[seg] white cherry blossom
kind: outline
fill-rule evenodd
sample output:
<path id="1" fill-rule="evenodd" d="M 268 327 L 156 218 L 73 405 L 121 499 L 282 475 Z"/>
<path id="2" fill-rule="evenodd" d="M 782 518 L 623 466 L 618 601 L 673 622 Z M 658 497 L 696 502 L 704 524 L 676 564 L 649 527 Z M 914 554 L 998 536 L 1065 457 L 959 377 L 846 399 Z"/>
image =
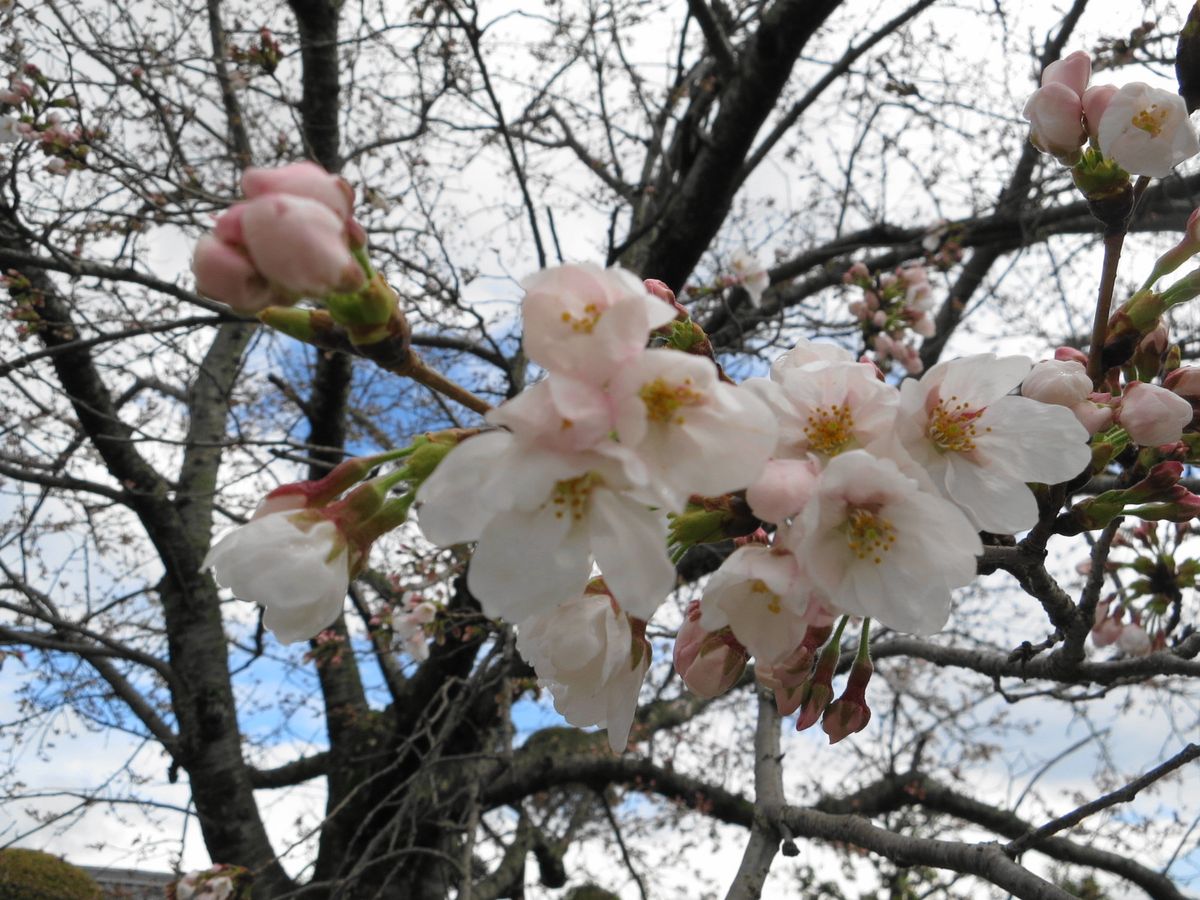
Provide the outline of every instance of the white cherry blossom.
<path id="1" fill-rule="evenodd" d="M 791 654 L 802 640 L 809 625 L 819 623 L 824 610 L 796 556 L 784 549 L 751 544 L 740 548 L 725 560 L 706 585 L 701 602 L 701 627 L 711 632 L 727 626 L 760 664 L 773 664 Z"/>
<path id="2" fill-rule="evenodd" d="M 978 529 L 1009 535 L 1031 527 L 1037 519 L 1037 504 L 1026 482 L 1056 484 L 1078 475 L 1091 461 L 1088 432 L 1068 409 L 1009 394 L 1030 372 L 1031 360 L 1018 356 L 998 358 L 992 354 L 982 354 L 934 365 L 919 382 L 911 380 L 902 383 L 898 432 L 906 450 L 927 472 L 938 489 L 966 512 Z"/>
<path id="3" fill-rule="evenodd" d="M 282 643 L 291 643 L 312 637 L 335 621 L 342 611 L 350 575 L 350 556 L 347 542 L 333 522 L 311 513 L 279 512 L 256 518 L 225 535 L 213 545 L 203 563 L 203 569 L 211 569 L 217 584 L 233 591 L 238 598 L 253 601 L 265 607 L 263 622 Z"/>
<path id="4" fill-rule="evenodd" d="M 666 515 L 639 500 L 619 464 L 597 453 L 555 453 L 530 445 L 505 432 L 491 432 L 467 440 L 447 456 L 418 492 L 420 524 L 427 538 L 440 545 L 478 541 L 468 572 L 468 585 L 487 613 L 515 623 L 545 611 L 584 589 L 595 560 L 613 592 L 630 613 L 647 619 L 675 585 L 675 572 L 666 552 Z"/>
<path id="5" fill-rule="evenodd" d="M 625 749 L 634 718 L 639 691 L 650 662 L 651 649 L 644 637 L 644 622 L 636 633 L 630 619 L 607 594 L 586 593 L 570 597 L 552 610 L 525 620 L 518 627 L 517 647 L 522 656 L 534 667 L 540 679 L 549 684 L 556 710 L 575 726 L 596 725 L 607 728 L 610 748 L 618 754 Z"/>
<path id="6" fill-rule="evenodd" d="M 874 619 L 897 630 L 928 635 L 944 627 L 950 608 L 950 590 L 970 583 L 976 573 L 975 557 L 982 552 L 981 542 L 970 522 L 956 507 L 938 497 L 920 490 L 916 480 L 903 475 L 895 463 L 860 450 L 851 450 L 832 459 L 822 473 L 815 494 L 803 513 L 801 536 L 797 550 L 814 585 L 828 596 L 831 605 L 842 612 Z"/>
<path id="7" fill-rule="evenodd" d="M 761 305 L 763 295 L 770 283 L 769 273 L 764 265 L 746 248 L 741 248 L 734 252 L 731 258 L 731 265 L 738 282 L 746 291 L 753 306 L 757 307 Z"/>
<path id="8" fill-rule="evenodd" d="M 1175 166 L 1200 152 L 1200 143 L 1190 122 L 1185 101 L 1178 94 L 1139 82 L 1134 82 L 1121 87 L 1109 100 L 1098 125 L 1098 139 L 1102 152 L 1131 174 L 1159 177 L 1168 176 Z"/>
<path id="9" fill-rule="evenodd" d="M 621 446 L 635 454 L 645 473 L 633 472 L 635 480 L 646 484 L 670 509 L 681 510 L 691 494 L 711 496 L 742 488 L 756 480 L 776 443 L 776 424 L 768 406 L 750 390 L 719 381 L 716 368 L 705 358 L 665 350 L 648 350 L 624 367 L 612 381 L 611 392 L 615 406 L 616 432 Z"/>
<path id="10" fill-rule="evenodd" d="M 526 292 L 522 308 L 525 350 L 532 360 L 551 372 L 569 375 L 587 381 L 604 382 L 621 366 L 642 352 L 652 330 L 671 321 L 677 315 L 672 306 L 653 296 L 636 276 L 620 268 L 606 269 L 590 264 L 560 266 L 535 273 L 523 282 Z"/>
<path id="11" fill-rule="evenodd" d="M 779 439 L 773 455 L 784 458 L 802 458 L 810 454 L 827 459 L 849 449 L 863 448 L 886 438 L 894 431 L 898 397 L 895 388 L 879 380 L 873 365 L 847 361 L 834 362 L 818 360 L 773 370 L 770 383 L 759 378 L 747 383 L 770 403 L 779 421 Z"/>

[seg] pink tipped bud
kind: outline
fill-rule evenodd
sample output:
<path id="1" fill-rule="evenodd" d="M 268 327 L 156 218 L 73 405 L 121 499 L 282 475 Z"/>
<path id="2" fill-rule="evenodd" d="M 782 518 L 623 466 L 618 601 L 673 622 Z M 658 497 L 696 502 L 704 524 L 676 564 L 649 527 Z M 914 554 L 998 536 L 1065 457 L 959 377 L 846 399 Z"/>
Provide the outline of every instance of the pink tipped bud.
<path id="1" fill-rule="evenodd" d="M 1065 57 L 1050 63 L 1045 68 L 1042 75 L 1041 83 L 1043 87 L 1052 83 L 1063 84 L 1080 96 L 1084 93 L 1090 80 L 1092 64 L 1089 54 L 1082 50 L 1077 50 Z"/>
<path id="2" fill-rule="evenodd" d="M 287 194 L 310 199 L 325 205 L 342 219 L 350 218 L 353 210 L 354 190 L 346 180 L 330 173 L 315 163 L 306 161 L 292 164 L 276 169 L 248 168 L 241 181 L 246 198 L 254 198 L 272 193 Z"/>
<path id="3" fill-rule="evenodd" d="M 1087 355 L 1076 348 L 1063 346 L 1056 349 L 1054 355 L 1054 359 L 1061 361 L 1075 361 L 1085 366 L 1087 365 L 1088 359 Z"/>
<path id="4" fill-rule="evenodd" d="M 204 235 L 196 244 L 192 266 L 198 292 L 228 305 L 237 312 L 248 314 L 259 312 L 276 301 L 275 294 L 247 257 L 232 246 L 223 242 L 211 235 Z"/>
<path id="5" fill-rule="evenodd" d="M 702 698 L 712 698 L 727 692 L 737 683 L 745 669 L 748 658 L 747 650 L 734 638 L 728 626 L 716 632 L 708 632 L 700 626 L 700 601 L 693 601 L 689 605 L 684 622 L 677 635 L 674 652 L 674 667 L 691 692 Z"/>
<path id="6" fill-rule="evenodd" d="M 642 282 L 646 290 L 653 296 L 665 302 L 674 308 L 677 314 L 677 318 L 687 318 L 689 315 L 686 309 L 678 301 L 675 294 L 665 282 L 657 279 L 646 279 Z"/>
<path id="7" fill-rule="evenodd" d="M 758 480 L 747 489 L 746 498 L 751 510 L 759 519 L 778 525 L 799 514 L 807 504 L 815 486 L 817 474 L 814 464 L 807 460 L 769 460 Z"/>
<path id="8" fill-rule="evenodd" d="M 1030 140 L 1038 150 L 1052 155 L 1069 164 L 1078 159 L 1080 148 L 1088 138 L 1082 123 L 1083 111 L 1081 98 L 1077 92 L 1061 82 L 1052 82 L 1036 90 L 1024 106 L 1023 115 L 1031 123 Z"/>
<path id="9" fill-rule="evenodd" d="M 1176 394 L 1159 386 L 1135 381 L 1129 384 L 1121 396 L 1116 418 L 1119 424 L 1126 429 L 1133 441 L 1142 446 L 1158 446 L 1179 441 L 1184 428 L 1191 422 L 1193 412 L 1191 404 Z"/>
<path id="10" fill-rule="evenodd" d="M 1169 373 L 1164 380 L 1164 387 L 1178 395 L 1194 403 L 1200 400 L 1200 368 L 1191 366 L 1183 366 Z"/>
<path id="11" fill-rule="evenodd" d="M 271 193 L 246 202 L 241 218 L 245 245 L 255 265 L 266 279 L 291 293 L 319 298 L 329 293 L 354 291 L 362 287 L 367 278 L 350 251 L 344 220 L 322 203 L 299 196 Z"/>

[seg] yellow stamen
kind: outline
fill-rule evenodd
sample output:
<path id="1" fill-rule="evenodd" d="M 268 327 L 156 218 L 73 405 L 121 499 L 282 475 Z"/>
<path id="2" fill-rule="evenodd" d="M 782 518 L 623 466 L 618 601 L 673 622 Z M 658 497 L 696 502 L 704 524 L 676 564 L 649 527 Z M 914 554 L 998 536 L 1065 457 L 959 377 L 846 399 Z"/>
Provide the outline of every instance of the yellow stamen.
<path id="1" fill-rule="evenodd" d="M 639 396 L 645 405 L 649 420 L 664 424 L 683 424 L 686 418 L 678 412 L 682 407 L 699 406 L 705 402 L 705 396 L 692 388 L 693 381 L 689 378 L 685 379 L 682 384 L 671 384 L 661 377 L 641 386 Z"/>
<path id="2" fill-rule="evenodd" d="M 560 317 L 562 322 L 569 325 L 574 333 L 591 334 L 595 326 L 603 314 L 595 304 L 589 303 L 582 308 L 585 315 L 578 317 L 574 316 L 568 311 L 563 311 Z"/>
<path id="3" fill-rule="evenodd" d="M 1156 103 L 1152 103 L 1149 108 L 1141 110 L 1132 117 L 1131 124 L 1135 127 L 1148 133 L 1153 137 L 1157 137 L 1162 133 L 1165 122 L 1169 115 L 1168 109 L 1160 108 Z"/>
<path id="4" fill-rule="evenodd" d="M 888 520 L 868 508 L 856 507 L 850 509 L 843 529 L 846 534 L 848 547 L 860 561 L 869 558 L 877 565 L 881 563 L 884 555 L 894 547 L 896 540 L 895 528 Z"/>
<path id="5" fill-rule="evenodd" d="M 755 579 L 751 584 L 750 589 L 753 594 L 765 594 L 769 595 L 767 606 L 768 610 L 774 614 L 778 614 L 782 611 L 781 598 L 770 589 L 767 584 L 760 579 Z"/>
<path id="6" fill-rule="evenodd" d="M 836 455 L 848 447 L 854 439 L 854 420 L 848 403 L 816 408 L 808 417 L 804 432 L 811 451 L 830 456 Z"/>
<path id="7" fill-rule="evenodd" d="M 573 479 L 560 481 L 555 484 L 553 502 L 555 506 L 555 517 L 560 519 L 569 514 L 574 522 L 581 521 L 588 511 L 591 491 L 597 486 L 603 484 L 603 480 L 593 472 Z"/>
<path id="8" fill-rule="evenodd" d="M 940 451 L 970 452 L 977 448 L 975 441 L 978 435 L 977 419 L 985 409 L 971 409 L 967 403 L 958 400 L 957 395 L 946 400 L 940 401 L 931 414 L 926 431 L 927 436 Z M 991 428 L 985 428 L 984 433 L 990 432 Z"/>

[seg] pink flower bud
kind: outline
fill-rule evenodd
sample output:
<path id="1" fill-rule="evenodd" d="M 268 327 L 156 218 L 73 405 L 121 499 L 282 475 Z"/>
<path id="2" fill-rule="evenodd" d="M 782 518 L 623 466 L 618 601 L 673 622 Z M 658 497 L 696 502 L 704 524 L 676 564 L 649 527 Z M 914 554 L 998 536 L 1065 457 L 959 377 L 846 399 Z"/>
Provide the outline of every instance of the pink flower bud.
<path id="1" fill-rule="evenodd" d="M 1200 368 L 1192 366 L 1183 366 L 1169 373 L 1164 380 L 1164 385 L 1167 389 L 1192 402 L 1200 401 Z"/>
<path id="2" fill-rule="evenodd" d="M 307 198 L 323 204 L 343 219 L 350 217 L 353 210 L 354 190 L 346 180 L 328 172 L 315 163 L 306 161 L 292 164 L 276 169 L 250 168 L 245 171 L 241 182 L 246 198 L 254 198 L 273 193 L 287 194 Z"/>
<path id="3" fill-rule="evenodd" d="M 747 489 L 746 497 L 752 511 L 760 520 L 780 525 L 786 520 L 799 514 L 807 504 L 816 484 L 817 474 L 813 463 L 807 460 L 772 459 L 768 461 L 759 479 Z"/>
<path id="4" fill-rule="evenodd" d="M 192 266 L 196 279 L 196 291 L 226 304 L 236 311 L 245 314 L 256 313 L 274 302 L 274 293 L 247 257 L 232 246 L 211 235 L 204 235 L 196 244 Z"/>
<path id="5" fill-rule="evenodd" d="M 1080 148 L 1088 138 L 1082 124 L 1083 109 L 1080 95 L 1070 87 L 1060 82 L 1052 82 L 1036 90 L 1024 107 L 1023 116 L 1031 122 L 1030 140 L 1038 150 L 1053 155 L 1068 164 L 1078 158 Z"/>
<path id="6" fill-rule="evenodd" d="M 1082 50 L 1077 50 L 1065 57 L 1050 63 L 1045 68 L 1042 75 L 1041 83 L 1043 87 L 1052 83 L 1064 84 L 1078 95 L 1083 95 L 1090 79 L 1092 63 L 1089 54 Z"/>
<path id="7" fill-rule="evenodd" d="M 1116 418 L 1119 424 L 1126 429 L 1133 441 L 1142 446 L 1158 446 L 1178 441 L 1182 435 L 1183 430 L 1191 421 L 1193 414 L 1192 405 L 1181 397 L 1162 387 L 1135 381 L 1129 384 L 1121 396 Z"/>
<path id="8" fill-rule="evenodd" d="M 1114 419 L 1114 410 L 1108 406 L 1098 405 L 1090 401 L 1084 401 L 1070 408 L 1078 422 L 1088 431 L 1089 435 L 1095 435 L 1111 427 Z"/>
<path id="9" fill-rule="evenodd" d="M 1036 363 L 1021 385 L 1021 395 L 1048 404 L 1072 407 L 1088 399 L 1092 390 L 1092 382 L 1083 364 L 1074 360 L 1061 361 L 1057 360 L 1046 360 Z"/>
<path id="10" fill-rule="evenodd" d="M 674 652 L 674 666 L 691 692 L 702 698 L 712 698 L 725 693 L 735 685 L 744 671 L 748 658 L 747 650 L 734 638 L 728 626 L 712 633 L 699 625 L 701 614 L 699 601 L 692 601 L 689 605 L 684 622 L 677 635 Z"/>
<path id="11" fill-rule="evenodd" d="M 365 275 L 350 251 L 344 220 L 322 203 L 299 196 L 271 193 L 246 202 L 241 218 L 245 246 L 256 267 L 267 280 L 293 294 L 321 297 L 334 291 L 345 292 L 357 290 L 365 284 Z"/>
<path id="12" fill-rule="evenodd" d="M 1099 123 L 1113 96 L 1117 93 L 1118 89 L 1116 85 L 1099 85 L 1087 89 L 1082 96 L 1083 111 L 1089 136 L 1094 140 L 1098 140 L 1099 130 Z"/>

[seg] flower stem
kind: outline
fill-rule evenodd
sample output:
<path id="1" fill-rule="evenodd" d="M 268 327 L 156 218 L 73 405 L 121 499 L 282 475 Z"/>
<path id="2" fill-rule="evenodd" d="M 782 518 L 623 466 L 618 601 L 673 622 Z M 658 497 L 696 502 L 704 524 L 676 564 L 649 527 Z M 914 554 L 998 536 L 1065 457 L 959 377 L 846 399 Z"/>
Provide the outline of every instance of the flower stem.
<path id="1" fill-rule="evenodd" d="M 489 403 L 457 384 L 426 364 L 415 352 L 410 352 L 408 362 L 391 370 L 396 374 L 408 377 L 419 383 L 480 414 L 485 414 L 493 407 Z"/>
<path id="2" fill-rule="evenodd" d="M 1104 344 L 1106 339 L 1118 266 L 1126 231 L 1121 231 L 1104 237 L 1104 256 L 1101 280 L 1088 357 L 1088 373 L 1094 385 L 1099 386 L 1105 373 L 1102 361 Z"/>
<path id="3" fill-rule="evenodd" d="M 869 617 L 864 619 L 859 644 L 856 661 L 863 662 L 870 662 L 869 639 L 871 620 Z"/>

